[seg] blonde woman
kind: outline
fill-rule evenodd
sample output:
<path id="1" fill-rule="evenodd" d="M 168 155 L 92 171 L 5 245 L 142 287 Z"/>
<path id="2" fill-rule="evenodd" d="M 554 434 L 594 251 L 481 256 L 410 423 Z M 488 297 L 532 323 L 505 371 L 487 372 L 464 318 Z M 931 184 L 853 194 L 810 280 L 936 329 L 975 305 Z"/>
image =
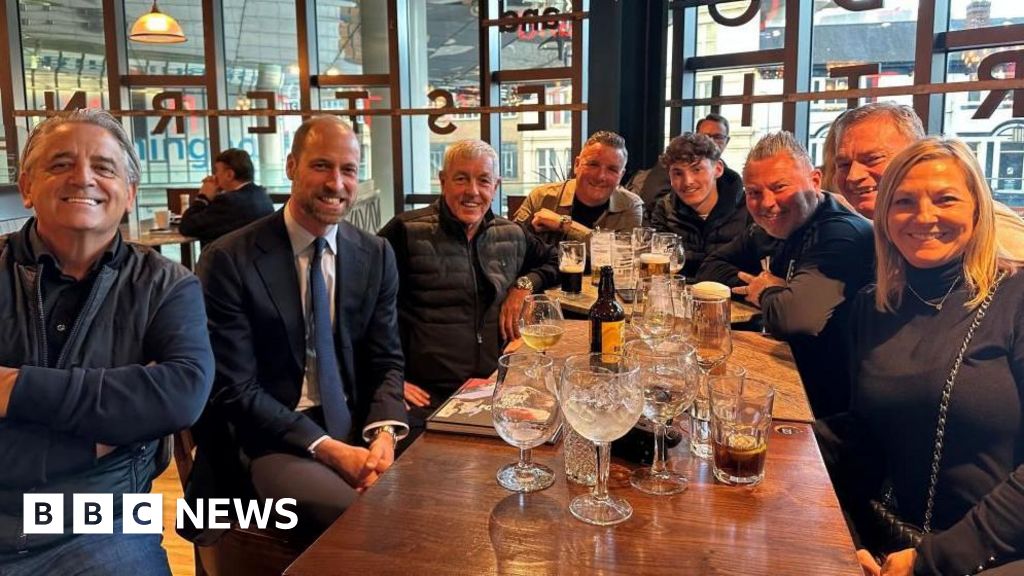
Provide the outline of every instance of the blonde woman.
<path id="1" fill-rule="evenodd" d="M 1024 371 L 1024 274 L 1014 274 L 1018 264 L 1000 255 L 995 238 L 992 198 L 971 151 L 959 141 L 930 138 L 915 143 L 894 158 L 882 177 L 875 215 L 877 285 L 861 291 L 853 310 L 853 397 L 849 414 L 828 422 L 842 446 L 831 472 L 863 544 L 879 555 L 862 550 L 858 554 L 866 574 L 898 575 L 991 573 L 1024 574 L 1024 565 L 1013 562 L 1024 558 Z M 923 529 L 921 540 L 880 537 L 894 519 Z"/>

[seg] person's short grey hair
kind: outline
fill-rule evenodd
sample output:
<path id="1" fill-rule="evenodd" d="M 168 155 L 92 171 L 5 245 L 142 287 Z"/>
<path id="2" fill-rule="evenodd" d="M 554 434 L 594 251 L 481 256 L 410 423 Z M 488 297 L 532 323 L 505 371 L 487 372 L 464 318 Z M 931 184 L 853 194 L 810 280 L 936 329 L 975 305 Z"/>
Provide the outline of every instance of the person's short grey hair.
<path id="1" fill-rule="evenodd" d="M 95 108 L 86 108 L 70 111 L 66 111 L 49 117 L 37 124 L 28 137 L 20 159 L 21 170 L 29 173 L 35 160 L 34 155 L 41 140 L 61 126 L 74 123 L 95 125 L 104 129 L 115 139 L 124 153 L 124 161 L 128 183 L 135 186 L 141 181 L 141 163 L 130 138 L 123 125 L 106 110 Z"/>
<path id="2" fill-rule="evenodd" d="M 759 139 L 750 151 L 747 158 L 747 162 L 764 160 L 782 154 L 787 154 L 795 160 L 801 161 L 811 170 L 814 166 L 806 150 L 791 132 L 785 130 L 767 134 Z"/>
<path id="3" fill-rule="evenodd" d="M 896 130 L 911 141 L 915 141 L 925 138 L 926 134 L 921 120 L 912 107 L 892 102 L 877 102 L 867 104 L 845 112 L 837 118 L 833 125 L 832 130 L 836 132 L 835 141 L 836 151 L 841 144 L 844 131 L 851 128 L 861 122 L 878 117 L 888 119 Z"/>
<path id="4" fill-rule="evenodd" d="M 464 159 L 470 159 L 482 157 L 489 157 L 492 161 L 492 166 L 496 172 L 499 167 L 498 156 L 494 149 L 487 142 L 477 139 L 464 139 L 456 142 L 448 146 L 445 152 L 442 170 L 447 172 L 451 164 L 457 160 Z"/>
<path id="5" fill-rule="evenodd" d="M 602 130 L 594 133 L 585 141 L 583 148 L 595 144 L 599 144 L 613 148 L 618 150 L 622 153 L 624 161 L 628 161 L 628 151 L 626 147 L 626 143 L 623 137 L 615 132 Z"/>

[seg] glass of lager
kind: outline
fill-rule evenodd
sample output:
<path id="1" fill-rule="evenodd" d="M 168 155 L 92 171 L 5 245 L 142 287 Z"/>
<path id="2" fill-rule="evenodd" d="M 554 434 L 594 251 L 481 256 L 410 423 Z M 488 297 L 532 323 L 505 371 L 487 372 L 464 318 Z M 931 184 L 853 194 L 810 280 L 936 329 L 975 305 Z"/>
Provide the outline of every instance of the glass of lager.
<path id="1" fill-rule="evenodd" d="M 568 299 L 577 299 L 581 297 L 583 275 L 586 262 L 586 243 L 578 241 L 561 241 L 559 245 L 559 269 L 561 280 L 561 289 L 564 296 Z"/>

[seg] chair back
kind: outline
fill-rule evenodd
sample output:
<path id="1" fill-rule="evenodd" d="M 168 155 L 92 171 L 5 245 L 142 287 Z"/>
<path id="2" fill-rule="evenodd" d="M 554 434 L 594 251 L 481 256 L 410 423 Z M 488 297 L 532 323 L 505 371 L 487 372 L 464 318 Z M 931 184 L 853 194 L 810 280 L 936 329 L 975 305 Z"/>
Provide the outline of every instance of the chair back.
<path id="1" fill-rule="evenodd" d="M 509 195 L 505 197 L 506 199 L 507 210 L 506 213 L 506 218 L 511 219 L 519 209 L 526 199 L 526 196 L 513 196 Z"/>

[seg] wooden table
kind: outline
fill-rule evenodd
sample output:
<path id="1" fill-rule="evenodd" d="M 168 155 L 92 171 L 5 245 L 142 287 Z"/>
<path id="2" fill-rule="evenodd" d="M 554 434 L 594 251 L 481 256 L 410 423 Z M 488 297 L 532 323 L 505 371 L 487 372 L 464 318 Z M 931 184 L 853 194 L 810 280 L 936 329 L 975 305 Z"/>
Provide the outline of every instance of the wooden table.
<path id="1" fill-rule="evenodd" d="M 771 382 L 776 388 L 776 397 L 773 412 L 773 418 L 801 422 L 813 422 L 813 417 L 805 391 L 788 344 L 754 332 L 733 331 L 733 353 L 729 359 L 746 368 L 750 377 Z M 561 341 L 547 353 L 557 359 L 589 351 L 589 321 L 565 320 L 565 332 Z"/>
<path id="2" fill-rule="evenodd" d="M 613 463 L 611 491 L 632 503 L 634 516 L 615 527 L 595 527 L 576 520 L 566 509 L 571 498 L 587 489 L 565 481 L 560 451 L 547 445 L 534 450 L 534 459 L 559 471 L 551 489 L 526 495 L 511 494 L 495 482 L 497 468 L 515 460 L 516 450 L 497 439 L 426 432 L 356 503 L 284 572 L 290 576 L 349 574 L 543 575 L 550 574 L 670 574 L 674 575 L 733 574 L 749 576 L 771 576 L 797 574 L 861 575 L 850 536 L 808 424 L 777 423 L 769 442 L 765 479 L 758 487 L 733 487 L 715 483 L 708 462 L 694 458 L 681 450 L 673 451 L 671 465 L 691 478 L 691 487 L 682 494 L 664 497 L 649 496 L 628 487 L 628 469 Z"/>
<path id="3" fill-rule="evenodd" d="M 194 261 L 193 244 L 198 240 L 193 237 L 182 235 L 178 230 L 177 225 L 173 225 L 166 231 L 153 231 L 153 220 L 142 220 L 140 224 L 140 230 L 138 234 L 131 234 L 130 230 L 128 225 L 121 225 L 122 236 L 129 242 L 154 248 L 159 252 L 162 246 L 176 244 L 181 246 L 181 264 L 190 270 L 194 269 Z"/>
<path id="4" fill-rule="evenodd" d="M 585 276 L 583 283 L 583 288 L 579 298 L 571 299 L 566 297 L 561 291 L 560 287 L 551 288 L 546 291 L 548 295 L 559 299 L 563 311 L 586 315 L 597 298 L 597 288 L 589 283 L 589 276 Z M 760 310 L 748 304 L 733 300 L 730 307 L 732 324 L 748 322 L 756 316 L 760 315 Z M 628 312 L 630 304 L 624 304 Z"/>

